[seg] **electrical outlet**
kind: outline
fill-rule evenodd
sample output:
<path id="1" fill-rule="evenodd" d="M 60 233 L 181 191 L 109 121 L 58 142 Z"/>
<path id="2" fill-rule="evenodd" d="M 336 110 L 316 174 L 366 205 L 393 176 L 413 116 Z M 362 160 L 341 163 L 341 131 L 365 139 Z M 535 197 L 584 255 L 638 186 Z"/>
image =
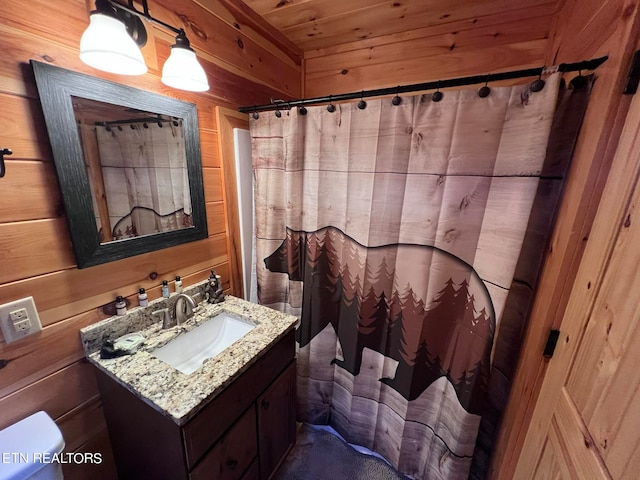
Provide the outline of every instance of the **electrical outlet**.
<path id="1" fill-rule="evenodd" d="M 6 343 L 10 343 L 43 330 L 42 329 L 41 323 L 32 297 L 27 297 L 6 304 L 0 305 L 0 326 Z"/>
<path id="2" fill-rule="evenodd" d="M 14 330 L 17 334 L 24 335 L 28 334 L 31 328 L 31 323 L 26 308 L 23 308 L 10 312 L 10 319 Z"/>
<path id="3" fill-rule="evenodd" d="M 26 308 L 23 308 L 10 312 L 10 317 L 12 321 L 14 324 L 17 322 L 24 320 L 28 320 L 28 314 Z"/>
<path id="4" fill-rule="evenodd" d="M 31 325 L 29 320 L 27 317 L 27 319 L 16 321 L 13 322 L 13 327 L 16 333 L 20 334 L 24 334 L 28 333 L 31 327 Z"/>

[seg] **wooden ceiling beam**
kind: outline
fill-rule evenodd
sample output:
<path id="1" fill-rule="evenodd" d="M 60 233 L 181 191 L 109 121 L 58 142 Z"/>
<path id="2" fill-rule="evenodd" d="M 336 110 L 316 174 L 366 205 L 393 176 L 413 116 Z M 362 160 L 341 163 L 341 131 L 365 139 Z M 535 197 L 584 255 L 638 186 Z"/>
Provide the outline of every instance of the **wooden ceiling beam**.
<path id="1" fill-rule="evenodd" d="M 212 3 L 216 2 L 222 5 L 231 13 L 235 20 L 230 23 L 234 28 L 241 29 L 242 24 L 248 25 L 260 35 L 284 52 L 299 66 L 302 60 L 302 50 L 276 27 L 249 7 L 241 0 L 195 0 L 205 8 L 210 7 Z M 207 8 L 215 14 L 216 14 L 215 8 Z"/>

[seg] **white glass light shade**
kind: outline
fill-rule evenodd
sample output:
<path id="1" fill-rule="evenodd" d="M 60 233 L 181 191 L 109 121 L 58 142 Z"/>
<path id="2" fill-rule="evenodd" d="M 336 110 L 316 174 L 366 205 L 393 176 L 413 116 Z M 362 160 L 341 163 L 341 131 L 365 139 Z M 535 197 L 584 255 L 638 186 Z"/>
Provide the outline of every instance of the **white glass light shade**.
<path id="1" fill-rule="evenodd" d="M 203 68 L 198 61 L 194 51 L 188 48 L 176 47 L 172 47 L 170 55 L 163 67 L 161 82 L 171 87 L 188 91 L 201 92 L 209 90 L 209 86 L 206 74 Z"/>
<path id="2" fill-rule="evenodd" d="M 99 13 L 92 13 L 90 17 L 90 25 L 81 37 L 80 46 L 80 59 L 85 63 L 95 68 L 112 73 L 126 75 L 142 75 L 148 71 L 140 49 L 132 38 L 127 32 L 124 24 L 116 18 Z"/>

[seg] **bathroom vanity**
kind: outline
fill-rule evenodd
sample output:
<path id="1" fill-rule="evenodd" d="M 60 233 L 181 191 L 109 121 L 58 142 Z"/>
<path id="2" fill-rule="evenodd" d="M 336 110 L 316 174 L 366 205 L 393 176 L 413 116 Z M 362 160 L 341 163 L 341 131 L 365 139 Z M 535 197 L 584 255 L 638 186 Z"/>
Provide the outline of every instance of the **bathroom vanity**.
<path id="1" fill-rule="evenodd" d="M 97 378 L 119 477 L 123 479 L 268 479 L 295 442 L 295 361 L 294 326 L 297 318 L 229 296 L 224 303 L 213 305 L 206 304 L 195 316 L 183 325 L 165 329 L 150 312 L 167 303 L 171 309 L 171 299 L 159 300 L 142 309 L 133 309 L 130 314 L 133 318 L 115 317 L 83 329 L 81 333 L 88 359 L 97 367 Z M 200 328 L 203 324 L 221 313 L 233 315 L 256 323 L 254 328 L 191 373 L 185 374 L 154 356 L 154 352 L 177 338 Z M 99 348 L 103 341 L 136 331 L 144 335 L 147 341 L 136 353 L 112 359 L 100 359 Z"/>

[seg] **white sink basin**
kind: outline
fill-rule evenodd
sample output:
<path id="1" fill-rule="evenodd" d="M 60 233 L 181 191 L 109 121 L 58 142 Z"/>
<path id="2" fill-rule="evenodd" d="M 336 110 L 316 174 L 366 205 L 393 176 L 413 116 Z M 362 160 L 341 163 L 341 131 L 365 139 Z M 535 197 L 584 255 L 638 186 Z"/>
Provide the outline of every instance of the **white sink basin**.
<path id="1" fill-rule="evenodd" d="M 210 318 L 191 331 L 180 335 L 165 345 L 150 353 L 154 356 L 185 374 L 189 374 L 201 367 L 204 361 L 214 357 L 257 326 L 254 323 L 228 313 L 224 312 Z"/>

